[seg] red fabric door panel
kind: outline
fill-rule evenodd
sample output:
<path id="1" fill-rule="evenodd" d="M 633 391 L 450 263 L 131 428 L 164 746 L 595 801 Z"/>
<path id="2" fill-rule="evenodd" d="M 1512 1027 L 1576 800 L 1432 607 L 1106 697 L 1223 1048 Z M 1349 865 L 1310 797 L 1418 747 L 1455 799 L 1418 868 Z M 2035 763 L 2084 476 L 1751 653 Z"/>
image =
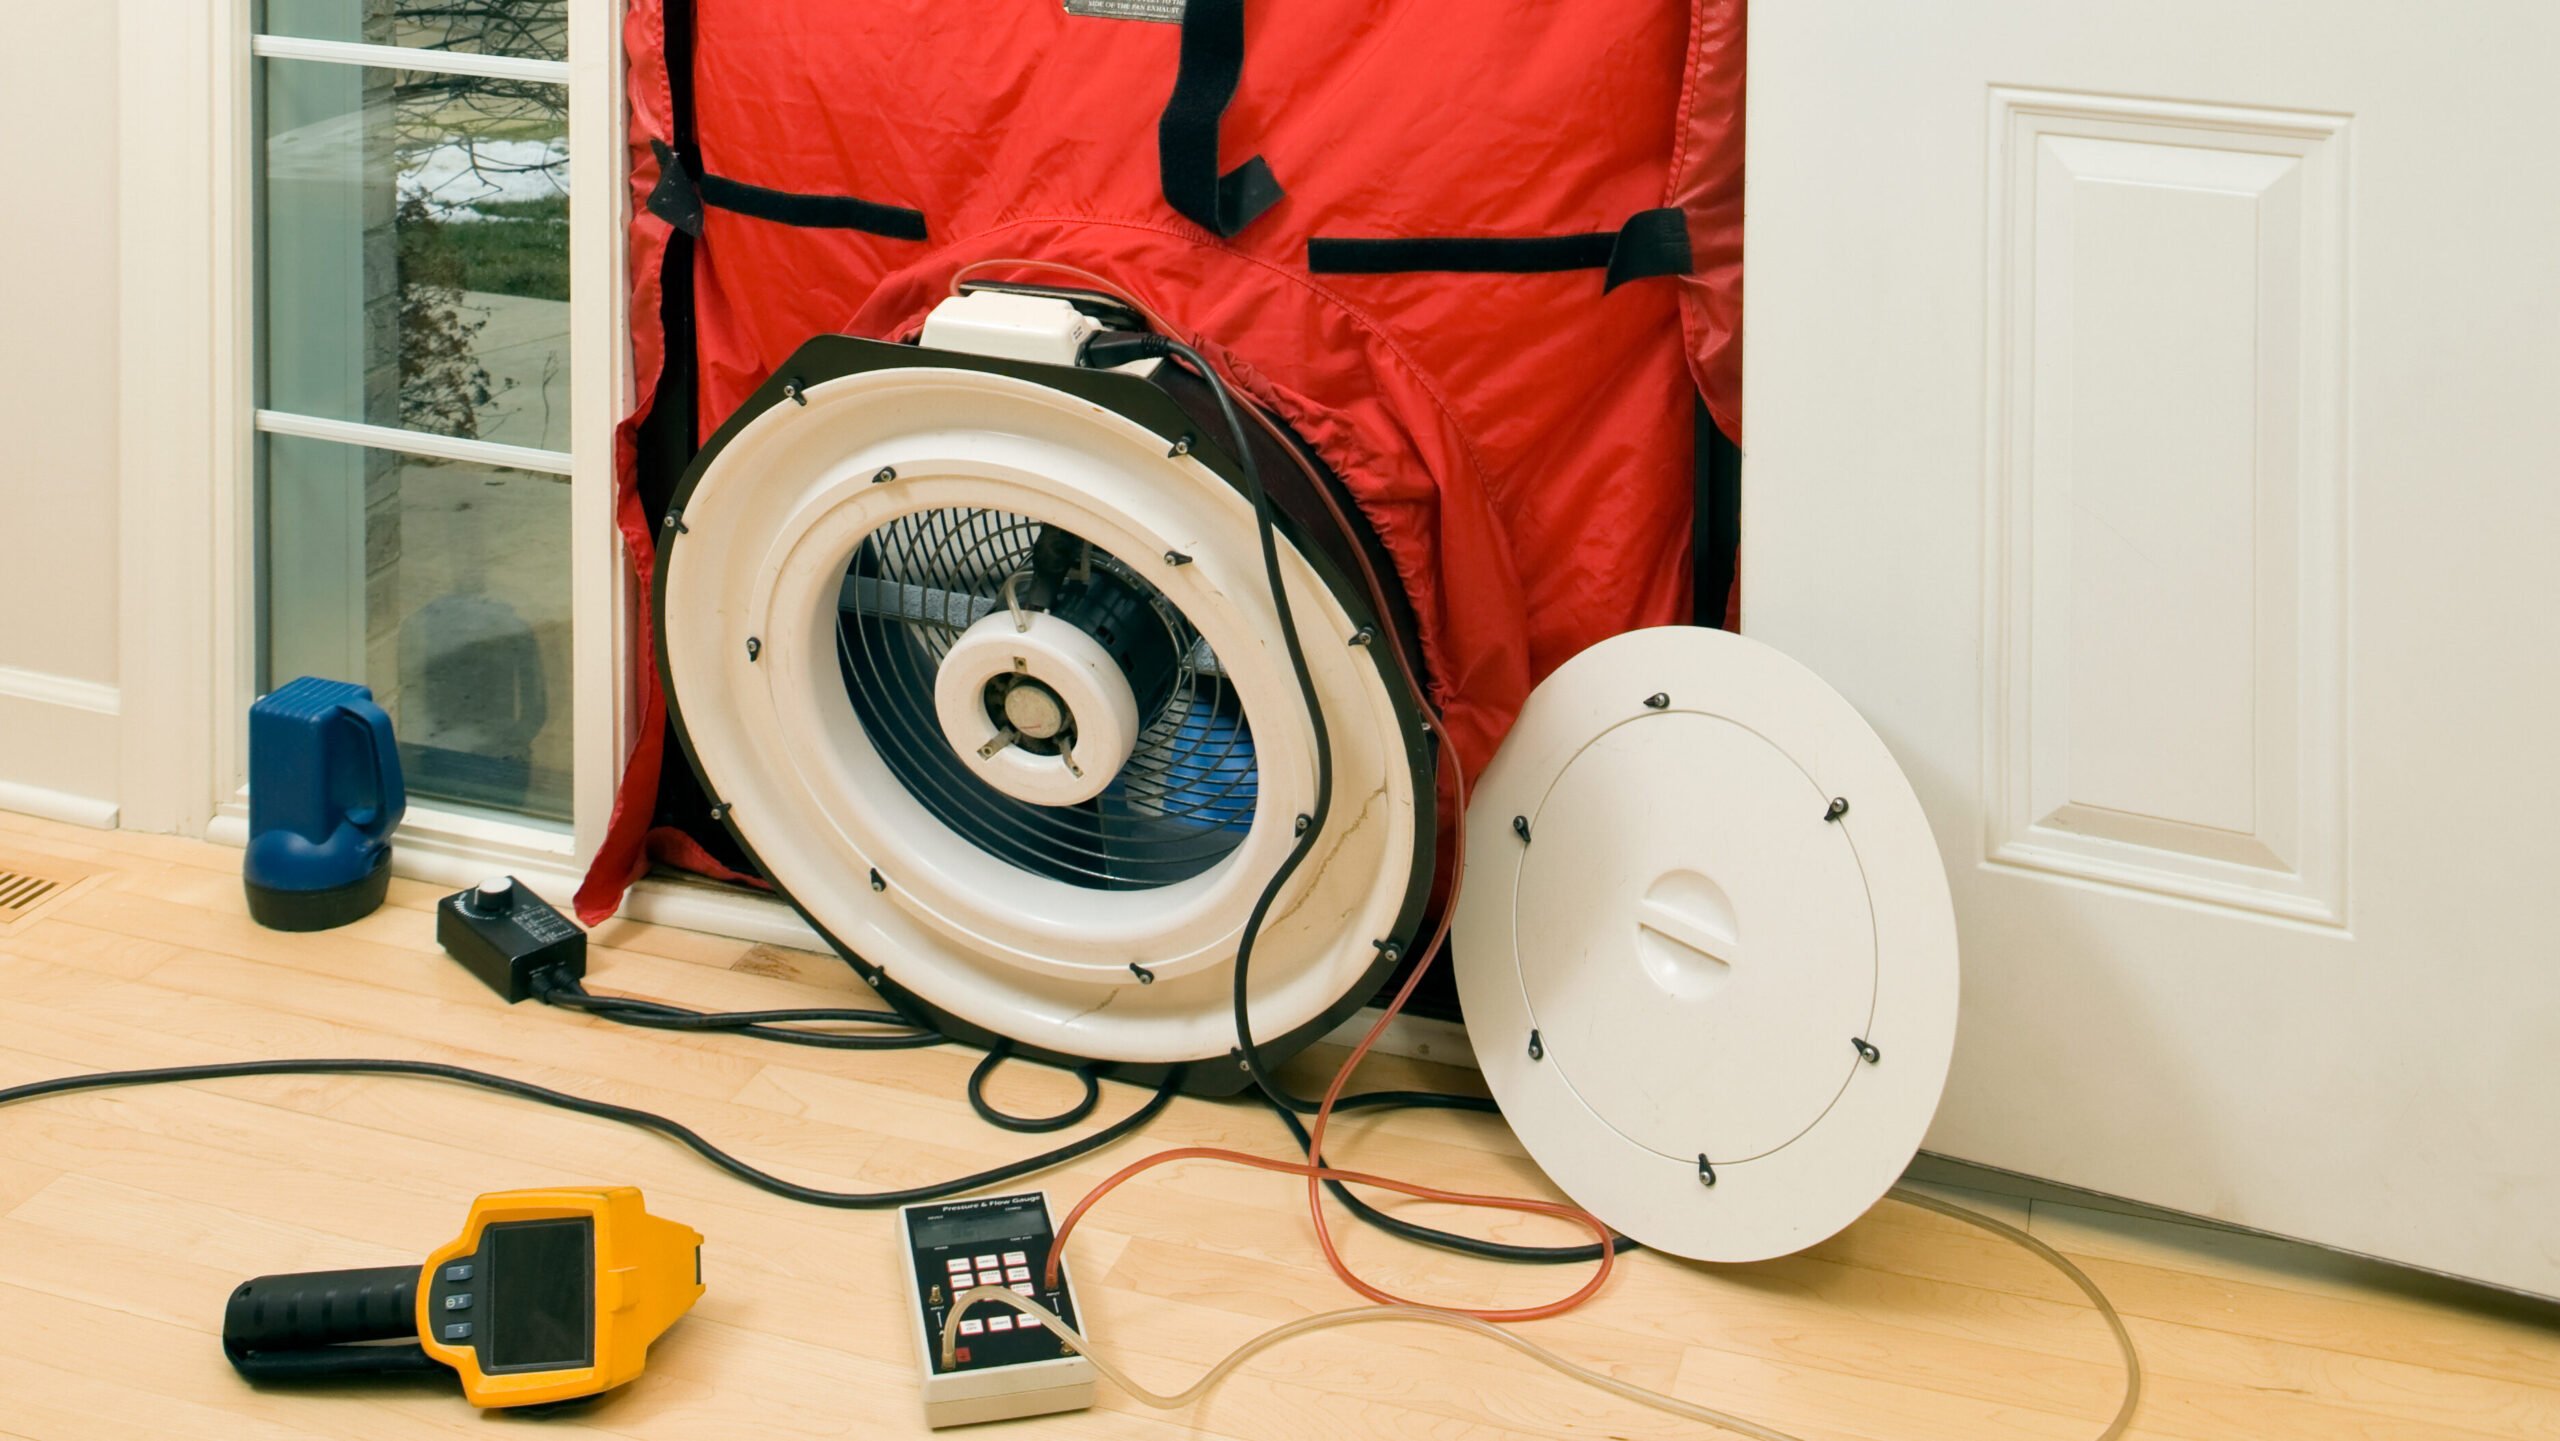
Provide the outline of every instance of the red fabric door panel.
<path id="1" fill-rule="evenodd" d="M 1628 629 L 1688 619 L 1695 396 L 1730 430 L 1738 413 L 1741 0 L 1542 6 L 1479 0 L 1260 0 L 1248 6 L 1243 80 L 1222 124 L 1222 170 L 1260 154 L 1288 193 L 1232 239 L 1220 240 L 1176 214 L 1161 192 L 1156 127 L 1177 68 L 1179 26 L 1067 14 L 1060 0 L 799 0 L 692 0 L 694 171 L 789 193 L 849 196 L 923 212 L 926 240 L 792 226 L 713 208 L 694 256 L 700 423 L 707 433 L 811 333 L 909 334 L 966 264 L 1017 257 L 1080 266 L 1143 300 L 1303 435 L 1344 478 L 1392 556 L 1418 616 L 1434 685 L 1462 765 L 1482 767 L 1534 681 L 1589 644 Z M 1686 210 L 1697 274 L 1635 281 L 1605 293 L 1596 269 L 1526 274 L 1310 274 L 1310 238 L 1548 237 L 1614 231 L 1633 214 L 1668 204 Z M 580 900 L 582 914 L 607 912 L 639 868 L 658 775 L 655 675 L 648 675 L 640 741 L 608 843 Z M 657 182 L 648 144 L 672 135 L 663 39 L 667 0 L 635 0 L 629 23 L 636 198 Z M 667 230 L 635 205 L 634 330 L 644 404 L 658 370 L 654 265 Z M 624 507 L 626 537 L 645 573 L 649 539 L 635 502 Z"/>

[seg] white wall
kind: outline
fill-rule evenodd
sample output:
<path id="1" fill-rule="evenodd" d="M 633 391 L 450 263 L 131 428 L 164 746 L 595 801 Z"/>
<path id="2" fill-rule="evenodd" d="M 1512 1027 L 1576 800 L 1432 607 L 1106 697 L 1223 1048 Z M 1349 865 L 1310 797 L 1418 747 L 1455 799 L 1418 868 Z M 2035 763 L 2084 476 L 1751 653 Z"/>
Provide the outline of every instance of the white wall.
<path id="1" fill-rule="evenodd" d="M 118 105 L 118 7 L 104 4 L 18 6 L 8 47 L 0 47 L 0 134 L 11 136 L 10 187 L 17 213 L 0 228 L 0 806 L 97 824 L 113 824 L 118 786 Z"/>

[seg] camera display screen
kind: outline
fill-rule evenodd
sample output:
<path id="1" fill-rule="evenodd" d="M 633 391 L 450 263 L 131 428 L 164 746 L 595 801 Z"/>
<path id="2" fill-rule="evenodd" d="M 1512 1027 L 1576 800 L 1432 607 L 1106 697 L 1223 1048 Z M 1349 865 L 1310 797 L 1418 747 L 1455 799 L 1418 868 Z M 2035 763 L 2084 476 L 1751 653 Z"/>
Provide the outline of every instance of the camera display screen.
<path id="1" fill-rule="evenodd" d="M 570 1369 L 592 1365 L 593 1223 L 587 1218 L 502 1223 L 488 1227 L 481 1240 L 489 1369 L 510 1371 Z"/>

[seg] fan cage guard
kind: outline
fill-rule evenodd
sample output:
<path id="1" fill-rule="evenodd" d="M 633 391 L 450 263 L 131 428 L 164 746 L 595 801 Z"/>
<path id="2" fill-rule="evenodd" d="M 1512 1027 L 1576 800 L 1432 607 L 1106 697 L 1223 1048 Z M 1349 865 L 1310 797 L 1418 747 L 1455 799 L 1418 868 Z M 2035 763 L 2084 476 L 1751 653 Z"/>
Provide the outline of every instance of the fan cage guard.
<path id="1" fill-rule="evenodd" d="M 1235 852 L 1255 815 L 1258 773 L 1248 717 L 1208 645 L 1172 602 L 1116 557 L 1078 538 L 1064 589 L 1086 595 L 1106 589 L 1123 598 L 1147 634 L 1124 638 L 1124 650 L 1165 657 L 1154 684 L 1140 686 L 1141 729 L 1133 752 L 1101 796 L 1081 806 L 1050 806 L 1018 799 L 985 782 L 956 755 L 927 703 L 944 662 L 967 629 L 1009 607 L 1008 589 L 1038 580 L 1041 539 L 1065 534 L 1022 514 L 952 506 L 902 515 L 865 538 L 847 572 L 837 643 L 847 689 L 869 739 L 918 799 L 950 828 L 1026 871 L 1104 890 L 1146 890 L 1192 878 Z"/>

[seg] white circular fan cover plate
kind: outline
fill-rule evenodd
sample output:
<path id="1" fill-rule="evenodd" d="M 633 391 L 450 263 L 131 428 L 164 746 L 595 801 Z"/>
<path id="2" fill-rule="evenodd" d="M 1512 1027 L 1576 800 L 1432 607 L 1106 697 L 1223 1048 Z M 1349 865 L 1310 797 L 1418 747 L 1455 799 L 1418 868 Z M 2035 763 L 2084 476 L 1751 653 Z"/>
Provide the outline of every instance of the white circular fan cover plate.
<path id="1" fill-rule="evenodd" d="M 1454 961 L 1471 1038 L 1494 1096 L 1531 1154 L 1566 1193 L 1616 1229 L 1653 1248 L 1702 1260 L 1747 1261 L 1791 1253 L 1836 1234 L 1881 1197 L 1914 1155 L 1944 1087 L 1956 1020 L 1958 953 L 1944 868 L 1917 799 L 1882 743 L 1846 701 L 1800 664 L 1759 643 L 1718 630 L 1680 627 L 1633 632 L 1592 647 L 1539 685 L 1469 803 L 1468 865 L 1455 924 Z"/>

